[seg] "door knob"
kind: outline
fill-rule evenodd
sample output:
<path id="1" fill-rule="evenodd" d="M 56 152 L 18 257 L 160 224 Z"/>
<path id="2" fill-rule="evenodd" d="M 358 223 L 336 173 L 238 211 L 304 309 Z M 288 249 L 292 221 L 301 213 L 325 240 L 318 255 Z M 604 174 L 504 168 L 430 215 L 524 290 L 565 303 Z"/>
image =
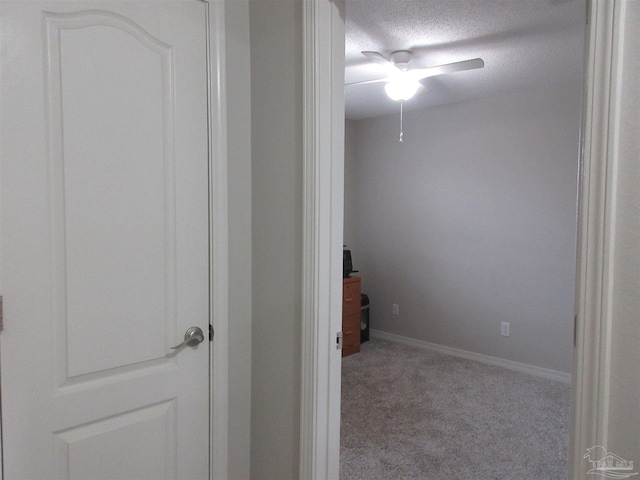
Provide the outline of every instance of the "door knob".
<path id="1" fill-rule="evenodd" d="M 203 332 L 201 328 L 196 326 L 192 326 L 186 330 L 184 337 L 184 341 L 179 344 L 175 346 L 171 347 L 171 349 L 179 349 L 186 345 L 189 346 L 195 346 L 204 341 L 204 336 Z"/>

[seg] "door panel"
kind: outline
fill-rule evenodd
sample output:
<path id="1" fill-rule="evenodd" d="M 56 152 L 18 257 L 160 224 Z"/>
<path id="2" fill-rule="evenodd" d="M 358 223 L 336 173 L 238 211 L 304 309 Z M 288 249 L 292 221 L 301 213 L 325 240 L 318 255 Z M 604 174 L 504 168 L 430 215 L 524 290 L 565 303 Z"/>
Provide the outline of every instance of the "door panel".
<path id="1" fill-rule="evenodd" d="M 176 409 L 175 400 L 158 404 L 89 424 L 73 428 L 56 434 L 56 456 L 58 460 L 57 471 L 59 478 L 84 479 L 148 479 L 171 478 L 175 475 L 176 461 L 173 441 L 175 435 Z M 117 458 L 117 462 L 112 461 Z"/>
<path id="2" fill-rule="evenodd" d="M 132 26 L 123 18 L 102 12 L 66 16 L 45 14 L 48 37 L 49 76 L 45 90 L 53 99 L 47 128 L 56 148 L 50 157 L 51 221 L 56 250 L 55 274 L 58 281 L 58 329 L 68 350 L 60 365 L 66 364 L 67 378 L 163 358 L 170 343 L 176 341 L 175 264 L 175 183 L 172 133 L 174 96 L 171 90 L 171 76 L 175 75 L 170 48 L 155 39 L 148 39 L 137 25 Z M 102 288 L 94 288 L 97 280 Z"/>
<path id="3" fill-rule="evenodd" d="M 0 2 L 0 28 L 2 51 L 0 125 L 1 142 L 2 264 L 5 330 L 0 337 L 2 389 L 4 467 L 7 478 L 207 478 L 209 465 L 209 342 L 173 350 L 191 325 L 209 331 L 207 74 L 205 5 L 197 1 L 131 2 L 91 1 L 67 3 L 49 2 Z"/>

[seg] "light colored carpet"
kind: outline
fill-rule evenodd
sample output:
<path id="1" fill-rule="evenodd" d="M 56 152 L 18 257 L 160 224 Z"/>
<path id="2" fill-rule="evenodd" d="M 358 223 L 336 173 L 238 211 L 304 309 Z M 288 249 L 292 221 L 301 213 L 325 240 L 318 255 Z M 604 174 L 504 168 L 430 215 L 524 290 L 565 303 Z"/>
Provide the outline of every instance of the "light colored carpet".
<path id="1" fill-rule="evenodd" d="M 344 358 L 342 367 L 341 480 L 363 479 L 498 480 L 561 480 L 567 478 L 567 460 L 570 390 L 567 384 L 435 352 L 407 346 L 384 340 L 375 339 L 362 345 L 361 353 Z"/>

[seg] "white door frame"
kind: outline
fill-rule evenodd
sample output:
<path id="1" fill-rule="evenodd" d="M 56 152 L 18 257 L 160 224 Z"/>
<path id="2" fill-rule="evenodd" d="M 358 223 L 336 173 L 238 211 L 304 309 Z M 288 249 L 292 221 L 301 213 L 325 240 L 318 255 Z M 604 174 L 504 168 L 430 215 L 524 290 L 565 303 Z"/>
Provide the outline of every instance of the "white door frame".
<path id="1" fill-rule="evenodd" d="M 336 333 L 341 331 L 342 285 L 342 259 L 344 172 L 344 8 L 342 0 L 303 0 L 303 56 L 304 76 L 303 81 L 304 101 L 303 112 L 304 190 L 302 307 L 300 476 L 304 479 L 339 478 L 341 351 L 336 348 Z"/>
<path id="2" fill-rule="evenodd" d="M 227 178 L 227 149 L 225 63 L 226 58 L 225 41 L 225 25 L 224 0 L 198 0 L 207 3 L 208 19 L 208 86 L 209 150 L 210 272 L 210 323 L 214 329 L 214 338 L 211 346 L 210 383 L 210 480 L 228 478 L 228 350 L 228 205 Z"/>
<path id="3" fill-rule="evenodd" d="M 303 0 L 304 83 L 304 197 L 303 280 L 300 478 L 313 479 L 337 478 L 339 470 L 340 389 L 340 361 L 334 361 L 335 322 L 339 316 L 339 254 L 342 249 L 343 187 L 344 180 L 343 153 L 339 148 L 343 139 L 336 128 L 344 119 L 343 76 L 337 57 L 344 55 L 334 43 L 340 35 L 344 38 L 344 18 L 339 15 L 340 8 L 333 0 Z M 611 70 L 617 33 L 614 27 L 618 20 L 619 1 L 594 1 L 589 2 L 589 16 L 583 121 L 578 240 L 578 259 L 576 294 L 577 331 L 574 358 L 571 438 L 569 452 L 570 478 L 577 478 L 585 446 L 600 444 L 606 439 L 607 415 L 607 378 L 610 350 L 610 318 L 608 314 L 612 282 L 608 269 L 612 254 L 608 226 L 610 209 L 611 163 L 608 141 L 612 133 L 608 124 L 612 86 Z"/>
<path id="4" fill-rule="evenodd" d="M 606 445 L 608 437 L 609 383 L 612 343 L 611 335 L 614 274 L 614 243 L 616 215 L 616 189 L 615 166 L 617 158 L 619 118 L 623 113 L 617 97 L 621 82 L 619 50 L 623 41 L 624 28 L 620 28 L 624 15 L 624 0 L 589 1 L 588 19 L 587 56 L 583 105 L 582 154 L 578 223 L 578 257 L 576 279 L 576 324 L 573 380 L 572 385 L 572 419 L 569 455 L 569 478 L 578 478 L 582 470 L 585 449 L 594 445 Z"/>

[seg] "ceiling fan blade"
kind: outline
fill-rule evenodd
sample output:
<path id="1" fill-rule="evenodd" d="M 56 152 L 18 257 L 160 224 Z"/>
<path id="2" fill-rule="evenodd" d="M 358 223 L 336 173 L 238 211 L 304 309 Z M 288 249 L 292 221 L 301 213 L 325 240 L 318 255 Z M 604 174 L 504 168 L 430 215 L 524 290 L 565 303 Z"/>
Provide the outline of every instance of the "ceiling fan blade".
<path id="1" fill-rule="evenodd" d="M 484 67 L 484 61 L 480 58 L 476 58 L 474 59 L 466 60 L 427 68 L 415 69 L 410 70 L 409 73 L 417 80 L 421 80 L 430 77 L 445 74 L 468 70 L 476 69 Z"/>
<path id="2" fill-rule="evenodd" d="M 389 73 L 397 70 L 397 68 L 392 61 L 388 59 L 383 55 L 379 52 L 371 51 L 362 51 L 361 53 L 371 61 L 386 66 Z M 384 82 L 388 82 L 389 80 L 387 77 L 371 80 L 354 82 L 345 84 L 345 86 L 361 85 L 366 84 Z"/>
<path id="3" fill-rule="evenodd" d="M 466 60 L 432 67 L 417 69 L 411 69 L 405 72 L 417 81 L 419 81 L 429 77 L 462 71 L 476 69 L 484 67 L 484 61 L 479 57 L 474 59 Z M 368 58 L 375 62 L 390 65 L 396 68 L 394 64 L 378 52 L 361 52 Z M 344 84 L 348 86 L 385 82 L 389 82 L 393 76 L 371 80 L 355 82 Z"/>
<path id="4" fill-rule="evenodd" d="M 379 52 L 371 51 L 362 51 L 361 53 L 370 60 L 374 62 L 389 65 L 393 65 L 392 62 Z"/>
<path id="5" fill-rule="evenodd" d="M 388 82 L 390 78 L 379 78 L 381 79 L 377 79 L 365 81 L 361 81 L 349 83 L 345 84 L 345 87 L 350 86 L 368 84 L 384 82 Z"/>

